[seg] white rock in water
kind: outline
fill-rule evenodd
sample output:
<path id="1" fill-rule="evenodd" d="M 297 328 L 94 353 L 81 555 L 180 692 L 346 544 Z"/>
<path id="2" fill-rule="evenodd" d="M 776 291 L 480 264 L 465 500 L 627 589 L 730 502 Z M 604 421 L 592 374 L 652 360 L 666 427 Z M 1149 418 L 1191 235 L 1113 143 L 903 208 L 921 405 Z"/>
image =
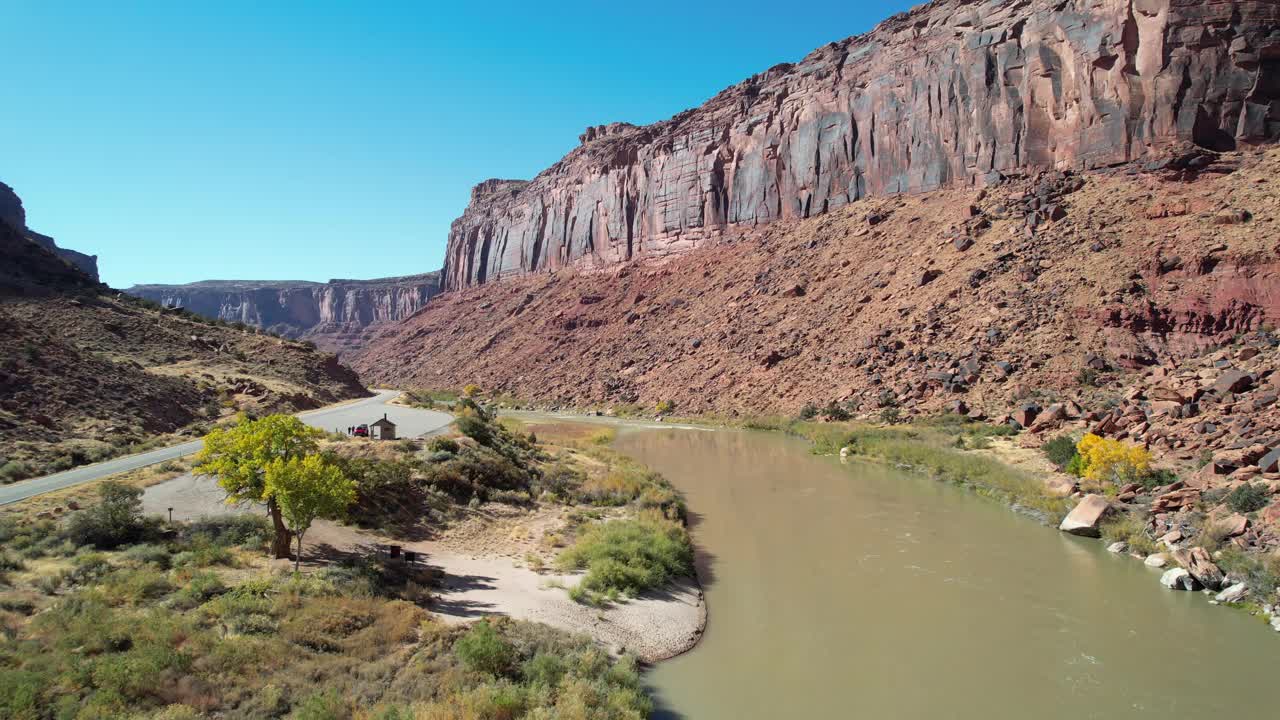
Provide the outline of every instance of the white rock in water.
<path id="1" fill-rule="evenodd" d="M 1147 557 L 1144 561 L 1145 566 L 1158 568 L 1163 567 L 1168 563 L 1168 557 L 1163 553 L 1156 553 Z"/>
<path id="2" fill-rule="evenodd" d="M 1109 552 L 1118 554 L 1126 551 L 1128 547 L 1127 543 L 1123 541 L 1118 541 L 1113 543 L 1107 547 L 1107 551 Z"/>
<path id="3" fill-rule="evenodd" d="M 1280 632 L 1280 615 L 1276 615 L 1271 617 L 1271 626 L 1278 632 Z"/>
<path id="4" fill-rule="evenodd" d="M 1160 583 L 1167 588 L 1177 590 L 1190 590 L 1194 589 L 1195 581 L 1187 570 L 1182 568 L 1174 568 L 1165 572 L 1160 579 Z"/>
<path id="5" fill-rule="evenodd" d="M 1216 601 L 1224 603 L 1231 603 L 1240 602 L 1247 594 L 1248 589 L 1246 583 L 1236 583 L 1218 593 L 1215 597 Z"/>
<path id="6" fill-rule="evenodd" d="M 841 458 L 847 458 L 852 452 L 850 447 L 846 446 L 841 448 L 839 453 Z"/>

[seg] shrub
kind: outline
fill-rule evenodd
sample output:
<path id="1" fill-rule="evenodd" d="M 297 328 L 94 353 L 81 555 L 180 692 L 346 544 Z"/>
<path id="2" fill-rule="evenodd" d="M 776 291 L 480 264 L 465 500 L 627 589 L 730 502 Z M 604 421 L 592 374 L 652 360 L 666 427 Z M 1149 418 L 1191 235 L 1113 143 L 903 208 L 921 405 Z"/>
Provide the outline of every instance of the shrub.
<path id="1" fill-rule="evenodd" d="M 693 549 L 688 535 L 683 527 L 673 522 L 652 518 L 640 518 L 599 523 L 587 527 L 579 536 L 574 545 L 561 554 L 558 563 L 564 569 L 584 569 L 588 572 L 580 583 L 585 589 L 610 596 L 620 595 L 633 596 L 647 589 L 663 585 L 674 577 L 693 574 Z"/>
<path id="2" fill-rule="evenodd" d="M 880 419 L 883 424 L 890 425 L 895 425 L 901 422 L 901 411 L 896 407 L 886 407 L 881 410 L 880 415 Z"/>
<path id="3" fill-rule="evenodd" d="M 263 547 L 273 535 L 271 524 L 266 517 L 256 514 L 229 514 L 202 518 L 187 525 L 184 531 L 194 545 L 211 545 L 223 548 L 239 546 L 251 549 Z"/>
<path id="4" fill-rule="evenodd" d="M 457 442 L 452 439 L 445 437 L 435 437 L 430 440 L 428 444 L 428 448 L 432 453 L 441 452 L 452 454 L 458 454 L 460 447 Z"/>
<path id="5" fill-rule="evenodd" d="M 1161 550 L 1160 544 L 1147 533 L 1148 521 L 1146 515 L 1135 512 L 1118 513 L 1104 520 L 1100 528 L 1102 538 L 1106 544 L 1122 541 L 1126 543 L 1131 551 L 1145 555 L 1149 555 Z"/>
<path id="6" fill-rule="evenodd" d="M 288 717 L 292 720 L 342 720 L 350 716 L 348 706 L 336 690 L 331 689 L 311 695 L 293 710 Z"/>
<path id="7" fill-rule="evenodd" d="M 479 417 L 471 415 L 459 415 L 455 422 L 457 429 L 464 435 L 474 440 L 481 445 L 491 447 L 494 442 L 494 429 L 492 425 Z"/>
<path id="8" fill-rule="evenodd" d="M 822 414 L 827 420 L 835 422 L 841 422 L 848 421 L 851 417 L 850 412 L 834 401 L 831 401 L 826 408 L 823 409 Z"/>
<path id="9" fill-rule="evenodd" d="M 153 544 L 140 544 L 130 547 L 123 555 L 128 561 L 138 564 L 151 564 L 163 569 L 169 569 L 172 557 L 168 549 L 162 546 Z"/>
<path id="10" fill-rule="evenodd" d="M 569 669 L 564 660 L 559 656 L 543 652 L 539 652 L 530 659 L 524 662 L 521 667 L 521 675 L 526 682 L 532 685 L 539 685 L 549 688 L 556 688 Z"/>
<path id="11" fill-rule="evenodd" d="M 1263 602 L 1271 602 L 1275 599 L 1269 596 L 1280 587 L 1280 553 L 1258 554 L 1248 552 L 1228 544 L 1219 555 L 1215 555 L 1216 562 L 1227 574 L 1243 577 L 1253 595 Z"/>
<path id="12" fill-rule="evenodd" d="M 192 609 L 227 591 L 226 587 L 219 576 L 215 573 L 205 571 L 192 576 L 174 595 L 173 600 L 175 606 L 181 609 Z"/>
<path id="13" fill-rule="evenodd" d="M 1075 440 L 1068 435 L 1060 435 L 1045 443 L 1042 449 L 1047 458 L 1060 470 L 1065 470 L 1078 455 Z"/>
<path id="14" fill-rule="evenodd" d="M 481 388 L 475 384 L 467 384 L 463 389 L 464 396 L 471 399 L 481 393 Z"/>
<path id="15" fill-rule="evenodd" d="M 798 416 L 800 420 L 808 421 L 813 419 L 818 416 L 819 411 L 818 407 L 811 402 L 804 405 L 799 412 Z"/>
<path id="16" fill-rule="evenodd" d="M 562 501 L 573 501 L 586 478 L 584 474 L 574 467 L 562 462 L 557 462 L 544 470 L 538 484 L 541 489 Z"/>
<path id="17" fill-rule="evenodd" d="M 30 477 L 34 472 L 30 465 L 24 462 L 11 460 L 0 465 L 0 484 L 6 484 L 16 482 Z"/>
<path id="18" fill-rule="evenodd" d="M 165 573 L 152 567 L 145 566 L 137 569 L 119 569 L 107 576 L 102 589 L 106 597 L 116 604 L 137 604 L 167 595 L 174 588 Z"/>
<path id="19" fill-rule="evenodd" d="M 671 400 L 662 400 L 656 404 L 655 410 L 658 415 L 665 415 L 673 413 L 676 408 L 675 402 Z"/>
<path id="20" fill-rule="evenodd" d="M 1226 496 L 1226 503 L 1233 511 L 1246 514 L 1262 509 L 1269 504 L 1269 497 L 1265 489 L 1261 486 L 1249 483 L 1244 483 L 1233 490 Z"/>
<path id="21" fill-rule="evenodd" d="M 66 537 L 78 546 L 91 545 L 100 548 L 112 548 L 135 542 L 144 538 L 155 528 L 155 523 L 146 521 L 142 516 L 141 503 L 142 489 L 114 481 L 105 481 L 98 489 L 100 499 L 97 504 L 72 515 L 66 529 Z"/>
<path id="22" fill-rule="evenodd" d="M 0 550 L 0 572 L 13 571 L 20 571 L 25 569 L 26 565 L 24 561 L 19 557 L 5 550 Z"/>
<path id="23" fill-rule="evenodd" d="M 289 619 L 282 628 L 284 637 L 293 642 L 320 652 L 337 652 L 343 648 L 343 641 L 355 633 L 373 624 L 376 618 L 377 601 L 371 598 L 325 597 L 313 599 L 304 605 L 299 612 Z"/>
<path id="24" fill-rule="evenodd" d="M 469 669 L 501 677 L 508 672 L 514 660 L 515 650 L 511 643 L 497 633 L 486 618 L 474 624 L 465 634 L 454 643 L 453 648 L 454 653 Z"/>

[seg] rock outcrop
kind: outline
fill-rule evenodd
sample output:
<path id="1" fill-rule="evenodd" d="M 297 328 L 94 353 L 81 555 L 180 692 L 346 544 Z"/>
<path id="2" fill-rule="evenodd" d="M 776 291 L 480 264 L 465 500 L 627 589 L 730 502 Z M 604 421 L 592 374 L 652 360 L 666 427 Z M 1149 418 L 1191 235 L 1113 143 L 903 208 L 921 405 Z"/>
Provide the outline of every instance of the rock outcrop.
<path id="1" fill-rule="evenodd" d="M 407 318 L 423 307 L 429 299 L 439 293 L 439 271 L 418 275 L 370 280 L 332 280 L 327 283 L 305 282 L 206 281 L 183 285 L 141 285 L 128 289 L 128 293 L 171 307 L 182 307 L 201 316 L 263 328 L 291 338 L 310 339 L 329 349 L 342 349 L 370 327 Z"/>
<path id="2" fill-rule="evenodd" d="M 870 33 L 818 48 L 798 64 L 781 64 L 720 93 L 702 106 L 645 128 L 620 123 L 587 129 L 580 146 L 532 181 L 489 180 L 475 187 L 467 212 L 452 226 L 445 265 L 444 288 L 458 289 L 508 277 L 567 266 L 604 267 L 634 258 L 682 252 L 747 226 L 822 214 L 865 197 L 957 187 L 982 187 L 1005 176 L 1046 169 L 1087 169 L 1160 156 L 1173 144 L 1190 143 L 1219 152 L 1275 140 L 1280 130 L 1280 0 L 938 0 L 887 20 Z"/>
<path id="3" fill-rule="evenodd" d="M 4 222 L 29 240 L 51 251 L 83 272 L 95 281 L 99 279 L 97 263 L 97 256 L 89 255 L 73 250 L 58 247 L 53 238 L 33 231 L 27 226 L 25 209 L 20 198 L 9 185 L 0 182 L 0 222 Z"/>

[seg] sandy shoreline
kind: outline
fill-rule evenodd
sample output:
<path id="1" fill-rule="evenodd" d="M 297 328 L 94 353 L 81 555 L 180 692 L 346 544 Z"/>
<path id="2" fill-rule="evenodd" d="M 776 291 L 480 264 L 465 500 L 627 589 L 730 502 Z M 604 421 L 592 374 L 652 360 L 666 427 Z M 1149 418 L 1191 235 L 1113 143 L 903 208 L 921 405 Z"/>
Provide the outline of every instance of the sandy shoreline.
<path id="1" fill-rule="evenodd" d="M 495 552 L 492 547 L 480 547 L 474 552 L 458 541 L 449 542 L 447 538 L 414 542 L 397 540 L 364 530 L 319 520 L 307 535 L 303 566 L 318 567 L 314 562 L 326 548 L 345 553 L 376 553 L 376 546 L 394 543 L 425 556 L 425 563 L 442 574 L 428 609 L 450 623 L 466 623 L 492 614 L 543 623 L 562 630 L 585 634 L 614 654 L 630 652 L 646 663 L 655 663 L 685 653 L 697 645 L 705 629 L 708 613 L 697 577 L 680 578 L 663 588 L 646 592 L 639 597 L 600 608 L 579 604 L 570 599 L 565 589 L 578 583 L 582 574 L 539 573 L 519 563 L 510 553 Z M 145 513 L 167 516 L 171 507 L 175 521 L 229 513 L 253 511 L 253 507 L 230 508 L 222 502 L 223 494 L 212 480 L 187 474 L 147 489 L 143 499 Z"/>

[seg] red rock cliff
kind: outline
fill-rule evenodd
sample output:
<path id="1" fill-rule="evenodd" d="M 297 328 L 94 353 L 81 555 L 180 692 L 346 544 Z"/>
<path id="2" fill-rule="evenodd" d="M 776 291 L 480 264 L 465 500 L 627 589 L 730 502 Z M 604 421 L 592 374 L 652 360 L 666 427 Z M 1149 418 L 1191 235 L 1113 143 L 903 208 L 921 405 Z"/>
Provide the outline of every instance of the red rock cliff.
<path id="1" fill-rule="evenodd" d="M 796 65 L 782 64 L 720 93 L 701 107 L 645 128 L 619 123 L 587 129 L 578 148 L 530 182 L 489 180 L 474 189 L 471 204 L 450 230 L 443 287 L 456 289 L 566 265 L 605 266 L 635 257 L 674 254 L 718 238 L 737 224 L 752 225 L 819 214 L 864 197 L 958 186 L 981 186 L 1002 175 L 1044 168 L 1090 168 L 1137 160 L 1177 141 L 1223 150 L 1275 140 L 1280 126 L 1280 0 L 939 0 L 891 18 L 866 35 L 824 46 Z"/>

